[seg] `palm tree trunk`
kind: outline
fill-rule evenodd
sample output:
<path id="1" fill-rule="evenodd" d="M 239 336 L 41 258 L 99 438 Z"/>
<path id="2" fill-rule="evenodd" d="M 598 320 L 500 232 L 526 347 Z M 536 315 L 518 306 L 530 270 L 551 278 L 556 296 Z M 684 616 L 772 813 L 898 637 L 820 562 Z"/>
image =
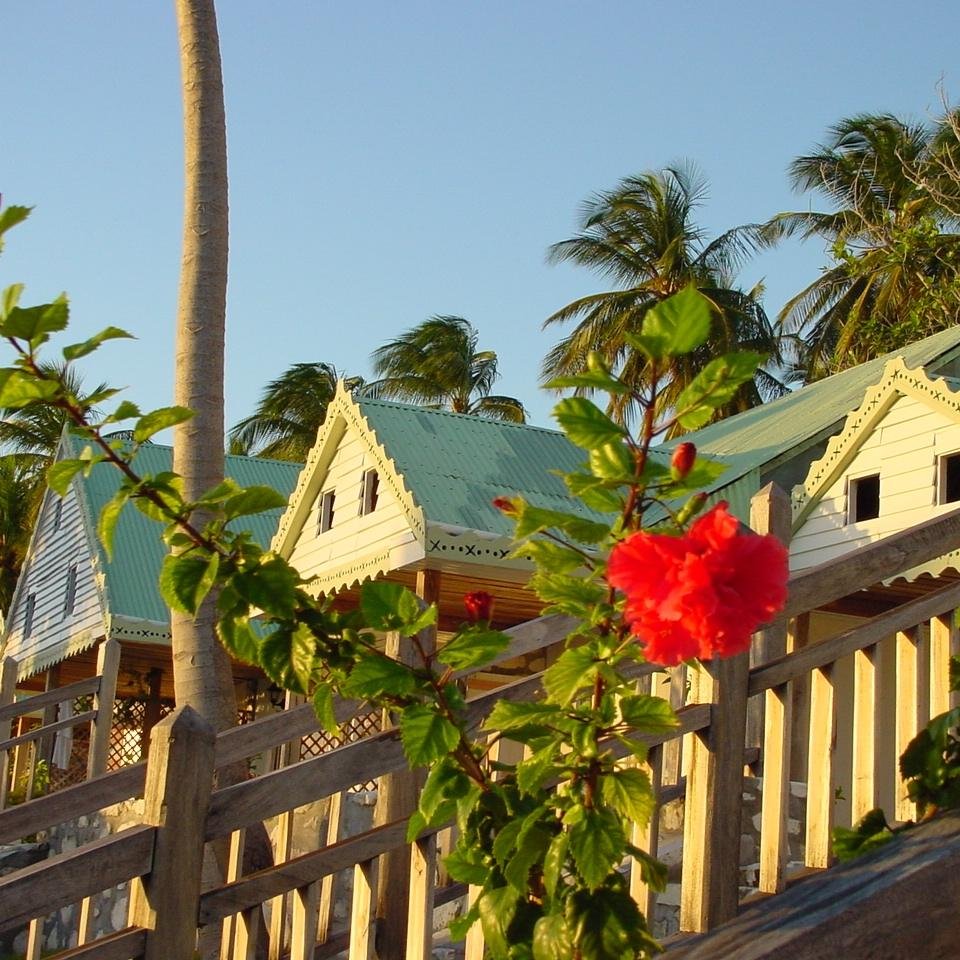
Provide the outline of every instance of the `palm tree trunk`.
<path id="1" fill-rule="evenodd" d="M 213 0 L 175 0 L 181 59 L 185 157 L 185 201 L 183 247 L 177 316 L 175 402 L 196 411 L 193 419 L 175 429 L 173 469 L 184 478 L 184 495 L 189 501 L 223 480 L 224 462 L 223 366 L 228 247 L 227 168 L 225 118 L 219 41 Z M 236 723 L 236 706 L 229 659 L 215 637 L 215 598 L 210 596 L 195 617 L 172 613 L 172 640 L 176 703 L 191 705 L 219 731 Z"/>

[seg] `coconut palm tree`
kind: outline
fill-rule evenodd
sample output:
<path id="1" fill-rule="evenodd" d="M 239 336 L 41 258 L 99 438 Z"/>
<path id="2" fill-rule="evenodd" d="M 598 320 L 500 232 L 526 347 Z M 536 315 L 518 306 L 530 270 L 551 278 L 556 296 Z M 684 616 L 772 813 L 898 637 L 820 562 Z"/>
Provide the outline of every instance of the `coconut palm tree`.
<path id="1" fill-rule="evenodd" d="M 931 125 L 912 123 L 890 115 L 859 115 L 841 120 L 829 129 L 826 142 L 793 161 L 788 172 L 794 189 L 818 193 L 836 208 L 831 212 L 781 212 L 765 226 L 765 236 L 773 242 L 793 235 L 802 239 L 820 237 L 828 242 L 832 262 L 820 276 L 788 301 L 779 315 L 784 330 L 799 347 L 791 361 L 807 379 L 816 379 L 884 353 L 956 321 L 960 300 L 960 236 L 955 232 L 960 223 L 956 212 L 950 213 L 924 185 L 925 173 L 944 151 L 956 150 L 957 137 L 947 122 Z"/>
<path id="2" fill-rule="evenodd" d="M 8 610 L 25 556 L 40 500 L 39 493 L 42 489 L 42 471 L 38 471 L 34 462 L 11 453 L 0 457 L 0 613 L 5 615 Z"/>
<path id="3" fill-rule="evenodd" d="M 331 363 L 295 363 L 265 387 L 255 411 L 232 427 L 229 435 L 231 452 L 303 463 L 315 441 L 318 429 L 324 421 L 327 408 L 334 396 L 341 376 Z M 363 388 L 363 379 L 359 377 L 343 378 L 347 389 L 353 391 Z"/>
<path id="4" fill-rule="evenodd" d="M 761 288 L 745 291 L 735 286 L 734 277 L 744 262 L 763 242 L 758 225 L 736 227 L 711 240 L 692 218 L 706 197 L 706 183 L 695 167 L 689 165 L 648 172 L 622 180 L 613 190 L 593 194 L 583 205 L 578 234 L 549 248 L 549 263 L 569 262 L 591 268 L 616 285 L 613 289 L 579 298 L 548 317 L 544 327 L 576 320 L 575 328 L 548 352 L 541 367 L 544 381 L 583 372 L 589 352 L 598 351 L 613 370 L 639 388 L 648 380 L 646 357 L 629 346 L 625 335 L 638 332 L 649 309 L 692 283 L 710 301 L 714 319 L 711 336 L 701 350 L 677 360 L 661 398 L 668 408 L 681 390 L 711 357 L 737 349 L 751 349 L 769 356 L 771 366 L 780 360 L 779 340 L 760 303 Z M 721 415 L 752 406 L 783 391 L 780 382 L 764 368 Z M 613 400 L 609 411 L 616 419 L 627 422 L 635 411 L 629 398 Z"/>
<path id="5" fill-rule="evenodd" d="M 478 332 L 468 321 L 460 317 L 438 315 L 430 318 L 374 351 L 372 359 L 377 380 L 367 385 L 364 391 L 367 395 L 392 398 L 466 414 L 517 423 L 526 422 L 523 404 L 515 398 L 490 394 L 499 375 L 497 355 L 493 350 L 478 351 Z"/>

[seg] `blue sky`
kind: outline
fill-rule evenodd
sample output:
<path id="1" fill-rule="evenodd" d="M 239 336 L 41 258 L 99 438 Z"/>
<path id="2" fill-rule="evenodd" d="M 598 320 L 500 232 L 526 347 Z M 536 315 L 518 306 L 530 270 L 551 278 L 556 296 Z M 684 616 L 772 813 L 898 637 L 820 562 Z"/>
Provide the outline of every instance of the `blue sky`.
<path id="1" fill-rule="evenodd" d="M 228 313 L 227 422 L 249 413 L 263 385 L 295 361 L 325 360 L 350 373 L 368 374 L 370 350 L 434 313 L 462 314 L 479 327 L 482 346 L 499 351 L 503 376 L 497 390 L 522 398 L 536 423 L 548 423 L 552 399 L 536 387 L 539 361 L 557 334 L 541 330 L 542 319 L 574 298 L 601 289 L 603 281 L 584 270 L 545 265 L 546 247 L 573 234 L 579 203 L 625 176 L 685 159 L 698 163 L 711 185 L 699 219 L 712 233 L 814 202 L 789 192 L 786 164 L 822 139 L 829 124 L 852 113 L 885 111 L 922 119 L 938 112 L 938 81 L 958 100 L 960 7 L 954 0 L 841 4 L 833 2 L 630 2 L 352 3 L 221 0 L 218 8 L 226 90 L 231 194 L 231 256 Z M 0 267 L 0 285 L 27 282 L 27 303 L 68 291 L 77 335 L 111 324 L 131 330 L 139 340 L 109 346 L 84 366 L 86 380 L 130 385 L 129 396 L 145 407 L 170 403 L 182 198 L 179 68 L 172 3 L 155 0 L 5 0 L 0 61 L 0 190 L 5 201 L 36 206 L 30 221 L 10 235 Z M 744 287 L 764 279 L 768 313 L 817 275 L 825 257 L 817 245 L 790 245 L 749 264 L 740 277 Z"/>

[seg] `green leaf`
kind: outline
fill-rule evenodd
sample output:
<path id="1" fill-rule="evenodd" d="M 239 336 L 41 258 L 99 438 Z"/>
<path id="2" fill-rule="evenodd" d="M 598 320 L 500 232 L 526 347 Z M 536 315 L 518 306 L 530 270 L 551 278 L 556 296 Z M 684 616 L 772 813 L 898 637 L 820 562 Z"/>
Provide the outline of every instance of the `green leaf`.
<path id="1" fill-rule="evenodd" d="M 54 381 L 38 379 L 32 375 L 19 370 L 11 369 L 0 370 L 0 407 L 19 409 L 36 402 L 50 400 L 56 396 L 60 389 L 59 384 Z"/>
<path id="2" fill-rule="evenodd" d="M 260 662 L 260 642 L 246 615 L 230 615 L 221 615 L 217 623 L 217 634 L 226 649 L 234 658 L 247 663 L 255 664 Z"/>
<path id="3" fill-rule="evenodd" d="M 644 850 L 630 846 L 629 851 L 635 862 L 634 868 L 639 868 L 642 881 L 659 893 L 666 889 L 668 878 L 668 869 L 666 865 L 652 856 Z"/>
<path id="4" fill-rule="evenodd" d="M 563 716 L 562 711 L 556 705 L 533 702 L 500 700 L 494 706 L 484 725 L 484 730 L 495 731 L 513 731 L 529 726 L 546 727 Z"/>
<path id="5" fill-rule="evenodd" d="M 582 819 L 570 829 L 570 851 L 578 872 L 589 889 L 596 890 L 624 855 L 626 840 L 620 820 L 610 810 L 586 809 Z"/>
<path id="6" fill-rule="evenodd" d="M 463 629 L 438 651 L 436 659 L 456 670 L 462 670 L 480 666 L 495 659 L 497 655 L 508 647 L 510 641 L 506 634 L 477 625 Z"/>
<path id="7" fill-rule="evenodd" d="M 160 431 L 177 425 L 190 419 L 194 416 L 194 412 L 184 407 L 178 406 L 170 406 L 156 409 L 142 416 L 137 422 L 134 429 L 134 440 L 139 443 L 144 442 Z"/>
<path id="8" fill-rule="evenodd" d="M 588 460 L 591 472 L 597 477 L 609 481 L 632 482 L 636 473 L 636 465 L 633 455 L 625 444 L 621 442 L 614 442 L 601 445 L 590 450 Z"/>
<path id="9" fill-rule="evenodd" d="M 619 702 L 619 708 L 623 721 L 636 729 L 648 734 L 667 734 L 678 728 L 679 722 L 670 704 L 663 698 L 642 694 L 624 696 Z"/>
<path id="10" fill-rule="evenodd" d="M 317 650 L 317 640 L 310 628 L 305 623 L 299 623 L 292 632 L 290 643 L 290 670 L 296 678 L 301 689 L 308 690 L 312 683 L 318 665 Z"/>
<path id="11" fill-rule="evenodd" d="M 493 856 L 501 867 L 505 866 L 513 854 L 523 825 L 522 820 L 513 820 L 501 826 L 494 840 L 492 848 Z"/>
<path id="12" fill-rule="evenodd" d="M 536 507 L 526 503 L 521 503 L 516 522 L 515 535 L 518 539 L 551 529 L 561 530 L 569 535 L 572 539 L 585 544 L 597 544 L 609 534 L 609 525 L 589 520 L 578 515 Z"/>
<path id="13" fill-rule="evenodd" d="M 573 956 L 573 943 L 571 933 L 565 917 L 561 914 L 551 914 L 539 918 L 535 924 L 532 948 L 534 960 L 570 960 Z"/>
<path id="14" fill-rule="evenodd" d="M 637 823 L 642 827 L 648 823 L 656 804 L 649 778 L 644 771 L 634 768 L 626 768 L 600 777 L 601 795 L 605 803 L 629 820 Z"/>
<path id="15" fill-rule="evenodd" d="M 140 409 L 135 403 L 125 400 L 118 404 L 116 409 L 109 419 L 112 422 L 118 422 L 129 419 L 138 418 L 142 415 Z"/>
<path id="16" fill-rule="evenodd" d="M 549 540 L 537 539 L 531 539 L 521 544 L 510 554 L 511 558 L 517 558 L 530 559 L 544 571 L 558 573 L 579 569 L 585 565 L 584 555 L 574 549 Z"/>
<path id="17" fill-rule="evenodd" d="M 551 897 L 555 896 L 558 887 L 562 879 L 570 841 L 570 836 L 568 832 L 563 832 L 553 838 L 544 858 L 544 884 L 547 894 Z"/>
<path id="18" fill-rule="evenodd" d="M 640 335 L 627 336 L 628 342 L 642 350 L 653 359 L 660 359 L 689 353 L 705 342 L 710 333 L 711 321 L 709 301 L 691 284 L 682 291 L 648 310 L 644 317 Z"/>
<path id="19" fill-rule="evenodd" d="M 342 686 L 342 692 L 344 696 L 362 699 L 377 697 L 385 693 L 397 696 L 405 696 L 413 693 L 417 686 L 416 678 L 410 668 L 389 657 L 370 653 L 358 662 Z"/>
<path id="20" fill-rule="evenodd" d="M 570 441 L 576 445 L 589 450 L 607 444 L 621 441 L 626 434 L 625 428 L 617 424 L 591 401 L 582 397 L 563 398 L 554 408 L 553 415 Z"/>
<path id="21" fill-rule="evenodd" d="M 224 501 L 222 509 L 224 518 L 228 520 L 247 515 L 252 515 L 267 511 L 280 509 L 286 507 L 288 499 L 272 488 L 265 486 L 251 486 L 242 490 Z"/>
<path id="22" fill-rule="evenodd" d="M 711 361 L 680 394 L 675 405 L 679 424 L 687 430 L 698 429 L 710 420 L 715 410 L 732 400 L 740 386 L 753 378 L 758 367 L 764 358 L 762 354 L 750 352 L 728 354 Z"/>
<path id="23" fill-rule="evenodd" d="M 516 913 L 519 899 L 515 891 L 509 886 L 484 890 L 478 899 L 477 904 L 486 947 L 495 958 L 507 957 L 510 945 L 507 931 Z"/>
<path id="24" fill-rule="evenodd" d="M 334 708 L 333 688 L 328 684 L 322 681 L 316 687 L 313 693 L 312 700 L 314 711 L 323 730 L 333 736 L 339 736 L 339 727 Z"/>
<path id="25" fill-rule="evenodd" d="M 554 834 L 540 823 L 534 823 L 519 832 L 515 849 L 504 868 L 504 877 L 519 894 L 525 895 L 529 888 L 530 870 L 535 864 L 539 863 L 550 843 Z"/>
<path id="26" fill-rule="evenodd" d="M 126 338 L 133 339 L 132 335 L 117 327 L 109 326 L 85 341 L 64 347 L 62 353 L 65 360 L 69 362 L 87 355 L 93 352 L 104 342 L 111 339 Z"/>
<path id="27" fill-rule="evenodd" d="M 580 374 L 554 378 L 543 385 L 545 389 L 556 390 L 571 388 L 590 390 L 597 390 L 605 393 L 617 395 L 628 395 L 631 391 L 631 387 L 609 373 L 600 369 L 596 370 L 587 370 Z"/>
<path id="28" fill-rule="evenodd" d="M 362 586 L 360 596 L 360 608 L 366 624 L 370 629 L 388 631 L 394 630 L 402 631 L 420 618 L 420 602 L 412 591 L 400 584 L 388 581 L 369 581 Z"/>
<path id="29" fill-rule="evenodd" d="M 549 605 L 553 610 L 580 617 L 587 615 L 590 608 L 603 602 L 607 596 L 607 590 L 597 582 L 568 574 L 550 573 L 540 570 L 531 578 L 529 585 L 544 603 Z"/>
<path id="30" fill-rule="evenodd" d="M 714 460 L 710 460 L 698 456 L 693 468 L 683 480 L 678 482 L 673 482 L 669 485 L 668 493 L 671 498 L 679 497 L 698 492 L 709 487 L 728 469 L 728 465 Z"/>
<path id="31" fill-rule="evenodd" d="M 442 860 L 450 876 L 458 882 L 482 886 L 490 877 L 490 864 L 484 854 L 475 847 L 458 844 L 457 848 Z"/>
<path id="32" fill-rule="evenodd" d="M 313 674 L 312 667 L 316 664 L 315 653 L 316 642 L 306 627 L 302 625 L 295 632 L 290 624 L 283 624 L 272 631 L 260 642 L 257 661 L 270 678 L 286 689 L 297 693 L 306 694 L 311 685 Z"/>
<path id="33" fill-rule="evenodd" d="M 427 765 L 451 752 L 460 740 L 460 732 L 450 721 L 439 715 L 432 706 L 416 705 L 404 709 L 400 717 L 399 725 L 403 749 L 411 766 Z"/>
<path id="34" fill-rule="evenodd" d="M 209 575 L 210 559 L 203 556 L 189 555 L 167 555 L 162 564 L 159 584 L 161 593 L 165 601 L 171 608 L 185 613 L 194 614 L 211 587 L 213 581 Z"/>
<path id="35" fill-rule="evenodd" d="M 592 687 L 597 676 L 598 664 L 592 652 L 587 647 L 575 647 L 566 650 L 544 673 L 544 686 L 551 699 L 563 705 L 569 704 L 579 690 Z"/>
<path id="36" fill-rule="evenodd" d="M 0 326 L 0 335 L 28 341 L 34 348 L 49 339 L 49 334 L 61 331 L 68 325 L 69 308 L 66 296 L 62 294 L 51 303 L 25 308 L 13 306 L 7 312 Z"/>
<path id="37" fill-rule="evenodd" d="M 521 793 L 534 794 L 555 771 L 555 761 L 560 745 L 556 741 L 552 741 L 544 747 L 535 751 L 528 757 L 520 761 L 516 767 L 516 778 L 517 786 Z"/>
<path id="38" fill-rule="evenodd" d="M 877 808 L 870 811 L 851 829 L 836 827 L 833 832 L 832 850 L 837 859 L 844 862 L 865 854 L 890 841 L 894 836 L 881 809 Z"/>
<path id="39" fill-rule="evenodd" d="M 115 529 L 121 513 L 129 498 L 130 492 L 128 488 L 121 487 L 103 507 L 100 514 L 98 524 L 98 536 L 104 548 L 108 559 L 113 559 L 113 540 Z"/>
<path id="40" fill-rule="evenodd" d="M 282 558 L 274 554 L 268 553 L 262 555 L 259 563 L 235 577 L 232 585 L 242 597 L 254 606 L 277 617 L 289 617 L 293 615 L 300 578 L 296 570 Z"/>
<path id="41" fill-rule="evenodd" d="M 469 787 L 469 782 L 465 774 L 451 758 L 445 757 L 431 768 L 420 794 L 419 801 L 419 808 L 425 819 L 425 826 L 431 826 L 448 818 L 439 818 L 438 814 L 446 805 L 462 796 Z"/>
<path id="42" fill-rule="evenodd" d="M 67 495 L 71 482 L 76 474 L 84 470 L 89 466 L 89 461 L 74 459 L 57 461 L 48 468 L 47 475 L 47 482 L 49 487 L 62 497 Z"/>
<path id="43" fill-rule="evenodd" d="M 15 205 L 11 205 L 0 210 L 0 237 L 10 229 L 25 220 L 29 215 L 32 208 L 24 206 Z"/>
<path id="44" fill-rule="evenodd" d="M 479 910 L 475 902 L 467 912 L 467 913 L 450 921 L 449 928 L 450 937 L 453 942 L 458 942 L 463 940 L 467 935 L 470 928 L 479 918 Z M 474 882 L 455 877 L 453 871 L 447 870 L 454 879 L 459 879 L 463 882 Z M 443 862 L 448 863 L 449 857 Z M 477 885 L 482 885 L 482 881 Z"/>
<path id="45" fill-rule="evenodd" d="M 582 960 L 623 960 L 636 957 L 651 957 L 661 950 L 648 931 L 645 920 L 626 888 L 623 878 L 618 878 L 592 893 L 582 889 L 575 891 L 565 904 L 566 917 Z"/>
<path id="46" fill-rule="evenodd" d="M 23 283 L 19 283 L 8 286 L 4 289 L 0 301 L 0 322 L 4 321 L 12 309 L 16 307 L 25 288 Z M 0 249 L 2 249 L 2 242 L 0 242 Z"/>
<path id="47" fill-rule="evenodd" d="M 564 476 L 564 482 L 573 495 L 581 499 L 585 506 L 602 513 L 621 514 L 623 507 L 623 499 L 617 490 L 604 486 L 602 481 L 592 474 L 569 473 Z"/>

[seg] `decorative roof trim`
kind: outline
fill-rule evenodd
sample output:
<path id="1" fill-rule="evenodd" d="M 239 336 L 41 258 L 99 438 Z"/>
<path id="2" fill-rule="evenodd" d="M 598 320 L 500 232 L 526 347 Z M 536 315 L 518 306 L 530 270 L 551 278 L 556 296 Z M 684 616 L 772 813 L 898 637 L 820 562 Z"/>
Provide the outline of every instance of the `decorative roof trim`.
<path id="1" fill-rule="evenodd" d="M 377 468 L 381 483 L 388 486 L 396 497 L 410 527 L 421 545 L 425 542 L 426 524 L 423 510 L 404 481 L 396 466 L 357 403 L 340 380 L 334 399 L 329 406 L 325 420 L 318 431 L 317 440 L 310 452 L 290 500 L 290 504 L 282 517 L 270 547 L 284 558 L 289 559 L 313 505 L 322 488 L 334 456 L 348 428 L 354 429 L 365 443 L 373 465 Z M 325 583 L 330 578 L 325 574 L 322 579 Z"/>
<path id="2" fill-rule="evenodd" d="M 804 482 L 794 487 L 792 494 L 793 520 L 793 533 L 797 532 L 817 502 L 849 465 L 863 444 L 897 401 L 902 397 L 911 397 L 942 413 L 953 420 L 960 421 L 960 395 L 951 390 L 944 379 L 928 377 L 923 367 L 909 369 L 901 356 L 887 362 L 880 381 L 866 390 L 860 406 L 847 415 L 843 428 L 829 440 L 823 457 L 811 464 Z"/>
<path id="3" fill-rule="evenodd" d="M 171 644 L 171 628 L 169 623 L 128 617 L 121 615 L 110 615 L 106 635 L 111 639 L 115 639 L 119 641 L 149 643 L 160 643 L 166 645 Z"/>

